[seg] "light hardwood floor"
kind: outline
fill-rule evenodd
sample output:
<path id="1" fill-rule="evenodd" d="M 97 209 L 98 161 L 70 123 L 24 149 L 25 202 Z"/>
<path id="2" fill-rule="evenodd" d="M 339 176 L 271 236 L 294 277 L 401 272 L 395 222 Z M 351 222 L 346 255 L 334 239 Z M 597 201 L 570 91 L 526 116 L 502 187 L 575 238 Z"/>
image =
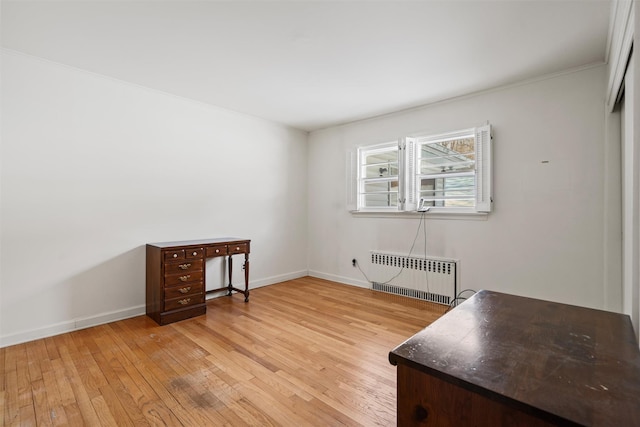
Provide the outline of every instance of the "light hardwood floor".
<path id="1" fill-rule="evenodd" d="M 275 425 L 288 426 L 392 426 L 396 424 L 396 369 L 387 361 L 389 351 L 443 314 L 444 306 L 307 277 L 252 290 L 250 302 L 244 303 L 242 296 L 222 297 L 209 301 L 207 315 L 160 327 L 145 315 L 96 327 L 0 349 L 0 420 L 7 426 L 47 425 L 128 426 L 159 425 L 211 426 Z"/>

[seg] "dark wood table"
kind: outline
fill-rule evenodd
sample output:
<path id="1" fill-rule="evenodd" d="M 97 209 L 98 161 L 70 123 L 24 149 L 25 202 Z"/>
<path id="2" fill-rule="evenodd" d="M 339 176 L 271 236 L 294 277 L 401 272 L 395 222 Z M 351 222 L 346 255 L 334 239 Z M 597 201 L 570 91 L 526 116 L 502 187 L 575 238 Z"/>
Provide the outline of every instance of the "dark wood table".
<path id="1" fill-rule="evenodd" d="M 482 290 L 389 353 L 390 364 L 397 365 L 398 426 L 546 426 L 550 425 L 627 427 L 640 425 L 640 351 L 629 316 L 615 313 Z"/>
<path id="2" fill-rule="evenodd" d="M 146 314 L 161 325 L 205 314 L 206 310 L 205 294 L 213 292 L 226 291 L 230 295 L 235 291 L 243 294 L 247 303 L 249 299 L 249 264 L 250 240 L 227 237 L 197 240 L 150 243 L 146 245 Z M 206 290 L 206 259 L 215 257 L 227 257 L 229 283 L 225 286 L 216 289 Z M 244 290 L 232 285 L 233 255 L 244 254 Z"/>

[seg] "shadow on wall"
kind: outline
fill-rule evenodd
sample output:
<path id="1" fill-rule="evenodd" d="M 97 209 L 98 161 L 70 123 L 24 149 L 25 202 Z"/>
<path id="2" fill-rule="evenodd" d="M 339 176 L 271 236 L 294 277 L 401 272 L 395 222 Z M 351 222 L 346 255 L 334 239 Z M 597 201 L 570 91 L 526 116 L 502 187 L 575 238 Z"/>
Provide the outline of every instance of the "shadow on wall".
<path id="1" fill-rule="evenodd" d="M 69 294 L 67 299 L 68 303 L 65 317 L 74 321 L 73 329 L 80 328 L 145 313 L 145 262 L 146 256 L 145 246 L 142 245 L 105 261 L 83 272 L 71 277 L 62 288 L 68 290 Z"/>
<path id="2" fill-rule="evenodd" d="M 0 335 L 0 343 L 2 347 L 71 331 L 126 318 L 145 314 L 145 246 L 140 246 L 107 260 L 57 283 L 47 284 L 48 287 L 33 291 L 27 286 L 22 289 L 23 293 L 13 300 L 11 307 L 13 314 L 9 313 L 3 320 L 3 332 L 12 331 L 8 335 Z M 27 324 L 23 322 L 26 317 L 34 322 Z M 39 298 L 34 298 L 33 292 L 39 293 Z"/>

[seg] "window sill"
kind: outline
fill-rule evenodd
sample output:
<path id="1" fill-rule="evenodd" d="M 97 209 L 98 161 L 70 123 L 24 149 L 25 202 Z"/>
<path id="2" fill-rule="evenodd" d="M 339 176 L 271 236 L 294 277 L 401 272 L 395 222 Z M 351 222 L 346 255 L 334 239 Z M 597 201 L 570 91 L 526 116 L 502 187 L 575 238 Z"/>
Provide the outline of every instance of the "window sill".
<path id="1" fill-rule="evenodd" d="M 364 211 L 351 211 L 352 217 L 371 218 L 420 218 L 424 215 L 424 219 L 457 220 L 473 220 L 486 221 L 489 214 L 484 212 L 467 211 L 437 210 L 430 210 L 426 212 L 408 211 L 392 211 L 388 210 L 384 211 L 362 210 Z"/>

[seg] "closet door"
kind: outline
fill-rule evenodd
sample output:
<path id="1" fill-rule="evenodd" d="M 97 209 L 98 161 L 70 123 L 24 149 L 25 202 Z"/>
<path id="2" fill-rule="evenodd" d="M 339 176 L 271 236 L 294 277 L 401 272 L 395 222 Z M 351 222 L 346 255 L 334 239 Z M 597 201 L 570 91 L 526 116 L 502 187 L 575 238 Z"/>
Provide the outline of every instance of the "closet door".
<path id="1" fill-rule="evenodd" d="M 629 59 L 624 79 L 624 94 L 620 100 L 621 122 L 621 149 L 622 211 L 622 298 L 623 312 L 631 316 L 632 322 L 638 337 L 640 328 L 639 322 L 640 316 L 640 145 L 638 141 L 640 137 L 640 129 L 635 110 L 638 106 L 636 100 L 639 96 L 637 92 L 640 88 L 636 86 L 636 74 L 633 53 Z"/>

